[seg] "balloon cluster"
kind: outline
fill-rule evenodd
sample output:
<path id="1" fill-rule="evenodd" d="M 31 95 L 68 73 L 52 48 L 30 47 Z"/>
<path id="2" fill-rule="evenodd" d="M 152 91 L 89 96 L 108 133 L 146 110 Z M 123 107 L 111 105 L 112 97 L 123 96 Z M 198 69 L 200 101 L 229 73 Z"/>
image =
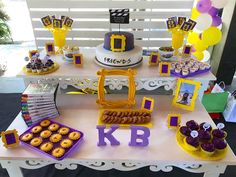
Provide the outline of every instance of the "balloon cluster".
<path id="1" fill-rule="evenodd" d="M 196 5 L 196 7 L 192 9 L 192 14 L 191 19 L 194 19 L 197 23 L 195 27 L 196 31 L 189 33 L 188 37 L 187 42 L 193 45 L 193 55 L 200 60 L 204 59 L 204 55 L 203 51 L 207 49 L 210 46 L 217 45 L 215 44 L 219 43 L 222 37 L 222 32 L 217 27 L 221 25 L 222 24 L 222 20 L 220 16 L 218 16 L 219 10 L 225 6 L 228 0 L 199 0 Z"/>
<path id="2" fill-rule="evenodd" d="M 45 28 L 49 30 L 53 35 L 55 45 L 58 46 L 58 50 L 57 53 L 63 53 L 63 52 L 62 48 L 65 46 L 66 40 L 66 36 L 69 30 L 70 32 L 71 28 L 71 27 L 73 23 L 73 20 L 70 18 L 62 15 L 60 19 L 56 19 L 55 15 L 50 17 L 49 15 L 42 18 L 41 19 L 42 22 Z"/>

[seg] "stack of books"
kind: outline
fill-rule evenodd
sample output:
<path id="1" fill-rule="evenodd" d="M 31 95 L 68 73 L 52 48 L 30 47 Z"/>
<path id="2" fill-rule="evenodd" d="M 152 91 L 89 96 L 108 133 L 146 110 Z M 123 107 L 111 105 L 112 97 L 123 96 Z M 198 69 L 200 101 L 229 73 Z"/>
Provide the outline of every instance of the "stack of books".
<path id="1" fill-rule="evenodd" d="M 22 116 L 27 125 L 29 126 L 43 119 L 48 118 L 48 119 L 55 118 L 59 116 L 59 113 L 56 104 L 56 94 L 58 86 L 59 85 L 47 84 L 29 84 L 28 86 L 23 93 L 21 99 L 21 108 Z"/>

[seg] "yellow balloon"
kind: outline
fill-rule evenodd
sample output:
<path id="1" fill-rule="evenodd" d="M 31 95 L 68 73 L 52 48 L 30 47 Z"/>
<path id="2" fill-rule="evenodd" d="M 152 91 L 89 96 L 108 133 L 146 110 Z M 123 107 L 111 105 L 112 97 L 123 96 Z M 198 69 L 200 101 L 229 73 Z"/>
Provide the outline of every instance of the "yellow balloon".
<path id="1" fill-rule="evenodd" d="M 202 36 L 202 40 L 204 44 L 209 45 L 214 45 L 220 42 L 220 41 L 222 37 L 222 32 L 216 27 L 211 27 L 203 31 Z"/>
<path id="2" fill-rule="evenodd" d="M 195 32 L 190 32 L 192 33 L 189 33 L 187 40 L 188 43 L 192 44 L 196 44 L 200 39 L 199 38 L 199 34 Z"/>
<path id="3" fill-rule="evenodd" d="M 201 52 L 194 52 L 193 54 L 198 60 L 202 60 L 204 58 L 204 54 L 201 50 Z"/>
<path id="4" fill-rule="evenodd" d="M 203 44 L 203 41 L 199 39 L 200 40 L 196 43 L 194 43 L 194 47 L 198 53 L 199 52 L 206 50 L 208 47 L 204 42 Z"/>
<path id="5" fill-rule="evenodd" d="M 191 19 L 195 20 L 200 14 L 200 12 L 195 8 L 192 9 Z"/>

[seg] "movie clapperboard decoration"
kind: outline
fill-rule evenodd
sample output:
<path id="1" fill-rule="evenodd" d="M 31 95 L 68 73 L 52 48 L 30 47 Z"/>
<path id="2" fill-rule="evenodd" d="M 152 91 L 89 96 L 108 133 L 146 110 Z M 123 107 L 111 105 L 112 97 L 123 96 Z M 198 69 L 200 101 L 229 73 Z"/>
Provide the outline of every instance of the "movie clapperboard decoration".
<path id="1" fill-rule="evenodd" d="M 109 10 L 110 14 L 110 23 L 126 24 L 129 24 L 129 9 L 111 9 Z"/>

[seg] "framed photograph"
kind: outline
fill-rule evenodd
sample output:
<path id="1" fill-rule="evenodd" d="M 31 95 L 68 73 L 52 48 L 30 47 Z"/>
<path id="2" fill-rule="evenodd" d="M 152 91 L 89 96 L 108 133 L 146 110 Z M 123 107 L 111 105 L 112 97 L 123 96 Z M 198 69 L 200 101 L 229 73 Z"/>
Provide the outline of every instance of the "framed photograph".
<path id="1" fill-rule="evenodd" d="M 53 19 L 53 28 L 62 28 L 62 20 L 60 19 Z"/>
<path id="2" fill-rule="evenodd" d="M 191 26 L 190 30 L 194 30 L 192 29 L 196 26 L 197 22 L 193 20 L 189 19 L 187 22 L 191 24 Z"/>
<path id="3" fill-rule="evenodd" d="M 184 45 L 182 53 L 182 55 L 187 57 L 191 56 L 192 49 L 192 45 Z"/>
<path id="4" fill-rule="evenodd" d="M 192 26 L 192 24 L 188 22 L 183 22 L 181 26 L 180 25 L 180 29 L 186 32 L 190 31 Z"/>
<path id="5" fill-rule="evenodd" d="M 66 27 L 71 28 L 73 23 L 73 20 L 71 18 L 67 17 L 64 19 L 64 23 L 63 23 Z"/>
<path id="6" fill-rule="evenodd" d="M 167 28 L 170 29 L 175 28 L 177 26 L 176 22 L 172 19 L 168 19 L 166 22 Z"/>
<path id="7" fill-rule="evenodd" d="M 52 23 L 52 21 L 49 15 L 44 17 L 43 18 L 42 16 L 41 21 L 45 27 L 47 27 L 51 25 Z"/>
<path id="8" fill-rule="evenodd" d="M 186 17 L 178 17 L 178 25 L 180 26 L 186 21 Z"/>
<path id="9" fill-rule="evenodd" d="M 73 64 L 76 66 L 82 66 L 83 64 L 83 55 L 81 54 L 73 54 Z"/>
<path id="10" fill-rule="evenodd" d="M 143 97 L 142 104 L 142 110 L 144 110 L 148 112 L 152 112 L 154 107 L 154 99 L 153 98 Z"/>
<path id="11" fill-rule="evenodd" d="M 111 41 L 110 40 L 111 47 L 111 51 L 116 52 L 121 52 L 125 51 L 126 43 L 125 44 L 126 37 L 123 35 L 111 35 L 110 39 Z"/>
<path id="12" fill-rule="evenodd" d="M 159 69 L 161 77 L 162 76 L 170 76 L 171 63 L 169 62 L 160 62 L 159 65 Z"/>
<path id="13" fill-rule="evenodd" d="M 181 114 L 168 114 L 168 126 L 167 124 L 168 128 L 174 128 L 175 129 L 179 127 L 181 122 Z"/>
<path id="14" fill-rule="evenodd" d="M 173 101 L 173 105 L 174 105 L 183 109 L 193 111 L 195 106 L 195 102 L 197 98 L 199 87 L 200 89 L 200 82 L 190 80 L 179 78 L 177 82 L 176 90 L 175 95 Z"/>
<path id="15" fill-rule="evenodd" d="M 55 48 L 54 43 L 46 43 L 45 46 L 46 53 L 51 55 L 55 54 Z"/>
<path id="16" fill-rule="evenodd" d="M 18 146 L 19 144 L 19 136 L 16 130 L 14 129 L 15 130 L 11 130 L 3 131 L 1 134 L 3 144 L 4 142 L 4 147 L 9 148 L 13 148 Z"/>
<path id="17" fill-rule="evenodd" d="M 154 65 L 158 65 L 160 60 L 160 53 L 156 52 L 151 52 L 150 54 L 149 61 L 149 65 L 154 66 Z"/>
<path id="18" fill-rule="evenodd" d="M 116 108 L 123 107 L 130 107 L 134 105 L 135 105 L 135 96 L 136 88 L 135 81 L 134 77 L 136 74 L 135 70 L 130 69 L 126 70 L 110 70 L 102 69 L 96 73 L 99 77 L 98 84 L 98 95 L 97 104 L 98 104 L 104 107 Z M 128 79 L 128 99 L 126 100 L 106 100 L 105 97 L 104 87 L 106 76 L 126 76 Z"/>
<path id="19" fill-rule="evenodd" d="M 29 53 L 29 57 L 31 60 L 32 56 L 33 56 L 37 53 L 39 53 L 39 51 L 37 50 L 30 50 Z"/>

